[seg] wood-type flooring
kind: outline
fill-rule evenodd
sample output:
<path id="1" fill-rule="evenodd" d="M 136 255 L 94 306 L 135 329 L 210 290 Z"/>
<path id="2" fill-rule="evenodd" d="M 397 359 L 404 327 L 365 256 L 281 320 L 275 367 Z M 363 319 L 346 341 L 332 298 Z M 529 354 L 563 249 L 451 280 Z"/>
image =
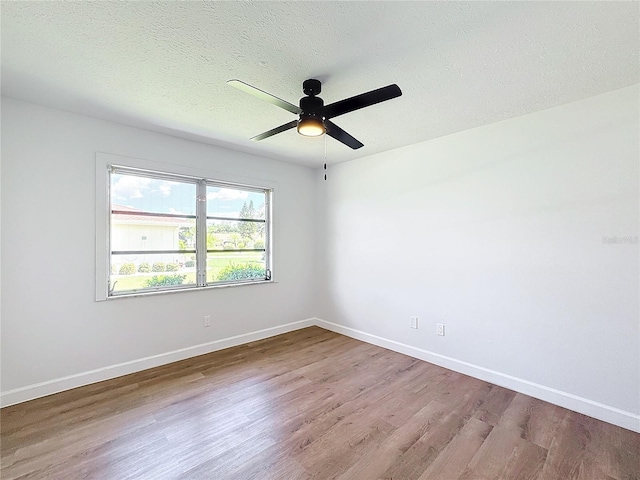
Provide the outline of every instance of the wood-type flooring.
<path id="1" fill-rule="evenodd" d="M 428 363 L 315 327 L 311 327 L 4 408 L 0 412 L 1 479 L 77 479 L 114 480 L 212 479 L 265 480 L 269 479 L 520 480 L 640 480 L 640 435 L 530 397 Z"/>

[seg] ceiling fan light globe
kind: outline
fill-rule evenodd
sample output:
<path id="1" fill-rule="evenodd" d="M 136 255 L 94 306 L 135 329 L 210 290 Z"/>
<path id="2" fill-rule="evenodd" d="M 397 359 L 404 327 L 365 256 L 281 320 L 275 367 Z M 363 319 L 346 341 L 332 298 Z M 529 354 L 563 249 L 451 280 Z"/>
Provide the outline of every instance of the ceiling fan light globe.
<path id="1" fill-rule="evenodd" d="M 320 119 L 314 118 L 304 118 L 299 121 L 297 128 L 298 133 L 305 136 L 313 137 L 320 136 L 324 134 L 326 130 L 324 124 Z"/>

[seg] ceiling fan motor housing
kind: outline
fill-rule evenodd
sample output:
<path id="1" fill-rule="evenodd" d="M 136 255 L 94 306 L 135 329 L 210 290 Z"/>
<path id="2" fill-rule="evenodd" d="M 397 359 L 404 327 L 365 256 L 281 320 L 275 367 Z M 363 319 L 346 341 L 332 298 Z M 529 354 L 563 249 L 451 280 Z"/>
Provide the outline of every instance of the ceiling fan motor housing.
<path id="1" fill-rule="evenodd" d="M 324 102 L 321 98 L 313 96 L 307 96 L 300 99 L 299 105 L 302 112 L 300 115 L 300 118 L 305 118 L 309 117 L 322 118 L 322 110 L 324 106 Z"/>
<path id="2" fill-rule="evenodd" d="M 302 110 L 300 114 L 297 129 L 301 135 L 310 136 L 319 136 L 323 134 L 327 131 L 322 113 L 323 113 L 324 102 L 321 98 L 313 96 L 308 96 L 300 99 L 300 109 Z"/>

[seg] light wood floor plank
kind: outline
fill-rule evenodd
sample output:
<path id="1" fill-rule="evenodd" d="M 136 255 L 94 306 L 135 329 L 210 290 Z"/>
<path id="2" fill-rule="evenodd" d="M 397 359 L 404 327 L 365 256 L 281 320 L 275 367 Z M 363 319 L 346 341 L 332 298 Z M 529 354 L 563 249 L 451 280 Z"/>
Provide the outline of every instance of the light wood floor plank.
<path id="1" fill-rule="evenodd" d="M 475 418 L 471 418 L 451 441 L 422 474 L 418 480 L 443 479 L 456 479 L 460 478 L 469 463 L 482 445 L 493 428 L 491 425 L 479 420 Z"/>

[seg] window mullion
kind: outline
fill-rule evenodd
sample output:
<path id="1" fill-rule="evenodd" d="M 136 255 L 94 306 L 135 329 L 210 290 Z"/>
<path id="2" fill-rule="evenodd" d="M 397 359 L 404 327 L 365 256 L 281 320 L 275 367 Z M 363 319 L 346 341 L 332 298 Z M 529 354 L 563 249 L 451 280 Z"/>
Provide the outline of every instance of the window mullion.
<path id="1" fill-rule="evenodd" d="M 197 277 L 197 286 L 205 286 L 207 282 L 206 274 L 207 250 L 206 195 L 206 181 L 200 180 L 197 185 L 196 226 L 196 255 Z"/>

